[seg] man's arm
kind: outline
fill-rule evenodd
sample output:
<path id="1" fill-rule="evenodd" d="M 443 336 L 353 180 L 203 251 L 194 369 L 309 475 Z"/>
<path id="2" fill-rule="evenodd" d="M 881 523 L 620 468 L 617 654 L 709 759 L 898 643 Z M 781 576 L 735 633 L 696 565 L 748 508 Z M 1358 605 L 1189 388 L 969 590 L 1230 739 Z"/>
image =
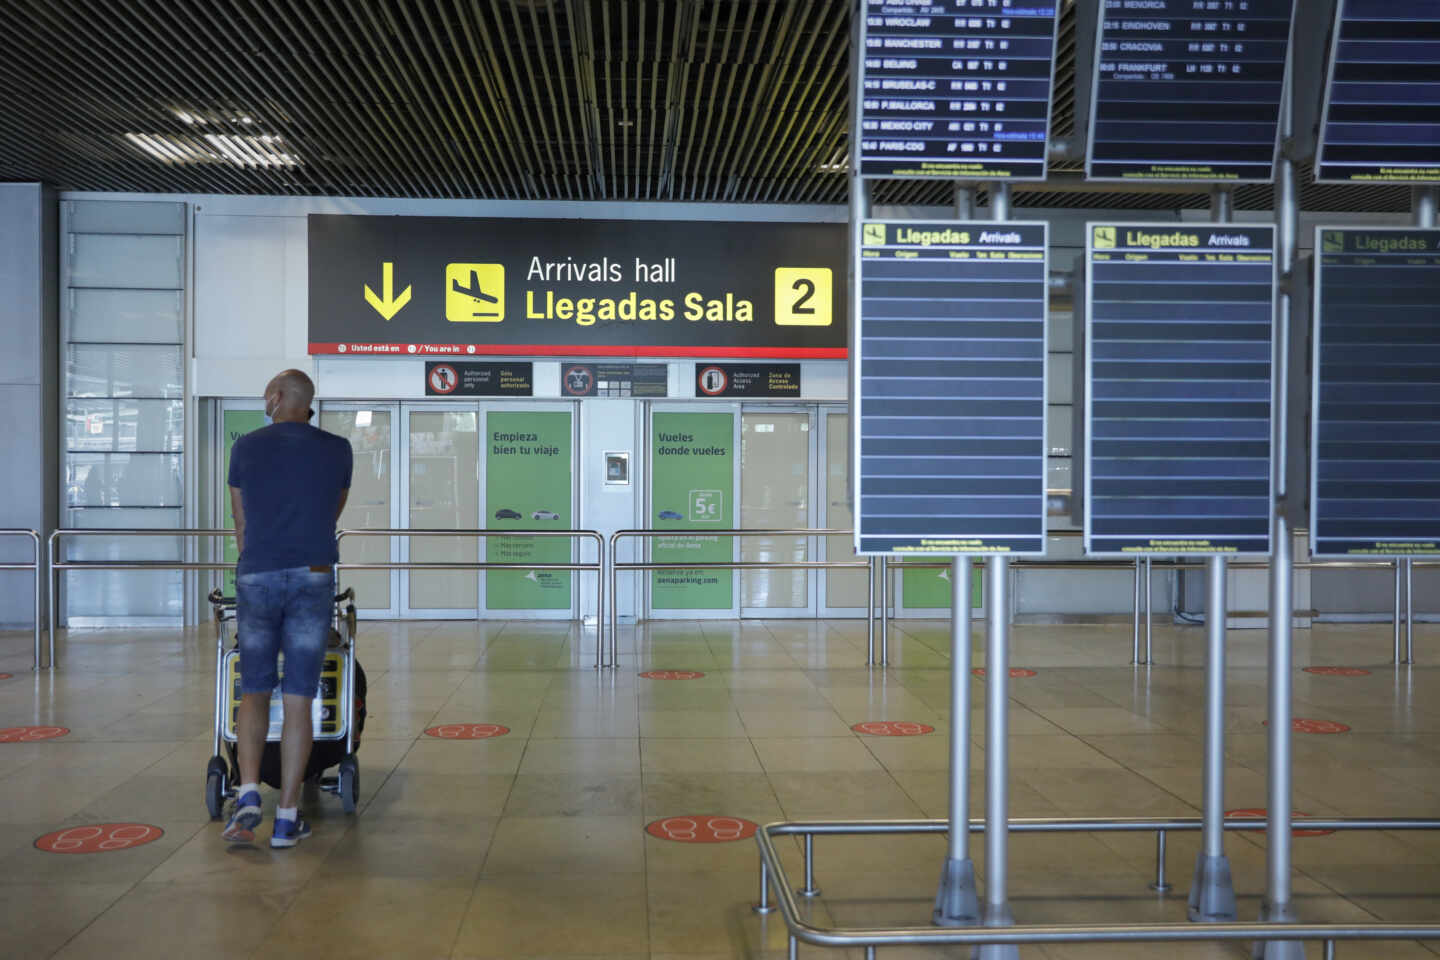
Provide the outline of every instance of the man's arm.
<path id="1" fill-rule="evenodd" d="M 229 487 L 237 549 L 243 553 L 244 541 L 245 517 L 241 490 L 233 486 Z"/>
<path id="2" fill-rule="evenodd" d="M 349 487 L 341 489 L 336 509 L 336 523 L 338 524 L 339 519 L 345 508 L 348 499 Z"/>

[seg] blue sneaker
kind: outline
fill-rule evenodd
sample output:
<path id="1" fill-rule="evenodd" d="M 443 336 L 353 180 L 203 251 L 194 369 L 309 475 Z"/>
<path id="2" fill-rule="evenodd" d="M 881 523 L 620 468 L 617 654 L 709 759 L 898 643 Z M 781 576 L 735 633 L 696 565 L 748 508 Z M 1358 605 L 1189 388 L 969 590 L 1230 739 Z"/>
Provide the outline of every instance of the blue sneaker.
<path id="1" fill-rule="evenodd" d="M 311 833 L 310 826 L 303 816 L 298 816 L 295 820 L 275 818 L 270 844 L 271 848 L 288 848 L 295 847 L 300 841 L 309 837 Z"/>
<path id="2" fill-rule="evenodd" d="M 229 843 L 240 844 L 248 844 L 254 841 L 254 828 L 259 825 L 263 817 L 261 795 L 256 791 L 249 791 L 238 798 L 235 810 L 222 833 L 222 837 Z"/>

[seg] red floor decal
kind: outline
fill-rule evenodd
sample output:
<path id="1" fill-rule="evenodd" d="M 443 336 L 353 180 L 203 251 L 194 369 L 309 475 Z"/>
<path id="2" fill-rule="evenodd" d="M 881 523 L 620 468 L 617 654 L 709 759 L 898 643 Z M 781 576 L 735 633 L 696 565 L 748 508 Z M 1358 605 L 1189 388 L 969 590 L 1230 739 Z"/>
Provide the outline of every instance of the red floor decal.
<path id="1" fill-rule="evenodd" d="M 1335 666 L 1316 666 L 1304 668 L 1304 672 L 1322 676 L 1357 677 L 1370 675 L 1371 671 L 1359 668 Z"/>
<path id="2" fill-rule="evenodd" d="M 34 844 L 36 848 L 46 852 L 63 854 L 81 854 L 113 852 L 151 843 L 164 835 L 164 831 L 159 827 L 136 823 L 107 823 L 72 827 L 39 837 Z"/>
<path id="3" fill-rule="evenodd" d="M 705 676 L 704 672 L 677 670 L 654 670 L 639 673 L 638 677 L 646 679 L 675 680 L 685 680 L 701 678 Z"/>
<path id="4" fill-rule="evenodd" d="M 9 673 L 0 673 L 0 680 L 6 680 L 10 679 L 14 676 Z"/>
<path id="5" fill-rule="evenodd" d="M 916 736 L 934 733 L 935 727 L 926 724 L 909 721 L 867 721 L 853 725 L 851 729 L 858 733 L 876 736 L 888 737 L 903 736 Z"/>
<path id="6" fill-rule="evenodd" d="M 1223 814 L 1227 818 L 1266 818 L 1267 810 L 1263 808 L 1245 808 L 1227 811 Z M 1333 834 L 1335 830 L 1327 830 L 1292 828 L 1292 837 L 1306 837 L 1325 836 Z M 1295 810 L 1292 817 L 1292 824 L 1309 816 L 1310 814 Z M 1257 827 L 1257 832 L 1265 828 Z"/>
<path id="7" fill-rule="evenodd" d="M 1292 731 L 1297 733 L 1312 734 L 1337 734 L 1351 732 L 1351 727 L 1342 723 L 1331 721 L 1296 717 L 1292 719 Z M 1268 720 L 1262 721 L 1262 725 L 1268 726 Z"/>
<path id="8" fill-rule="evenodd" d="M 17 743 L 42 741 L 67 736 L 70 732 L 69 728 L 54 726 L 23 726 L 0 729 L 0 743 Z"/>
<path id="9" fill-rule="evenodd" d="M 1037 676 L 1037 671 L 1032 669 L 1013 667 L 1009 669 L 1009 675 L 1012 679 L 1017 678 L 1029 678 Z M 976 677 L 982 678 L 986 676 L 986 672 L 985 668 L 974 668 L 971 673 Z"/>
<path id="10" fill-rule="evenodd" d="M 672 817 L 654 821 L 646 826 L 646 832 L 657 838 L 686 843 L 721 843 L 737 841 L 752 837 L 758 828 L 756 823 L 741 818 L 697 815 Z"/>
<path id="11" fill-rule="evenodd" d="M 486 723 L 459 723 L 439 725 L 424 730 L 425 735 L 434 738 L 456 740 L 480 740 L 497 738 L 509 734 L 511 729 L 502 725 Z"/>

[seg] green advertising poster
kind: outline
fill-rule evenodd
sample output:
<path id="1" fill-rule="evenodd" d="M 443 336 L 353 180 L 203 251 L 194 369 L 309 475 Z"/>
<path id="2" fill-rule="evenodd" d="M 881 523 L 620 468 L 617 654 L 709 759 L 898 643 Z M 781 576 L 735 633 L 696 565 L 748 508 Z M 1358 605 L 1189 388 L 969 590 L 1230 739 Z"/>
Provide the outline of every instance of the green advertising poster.
<path id="1" fill-rule="evenodd" d="M 908 563 L 901 561 L 902 596 L 904 609 L 949 609 L 951 602 L 951 569 L 906 569 Z M 983 571 L 973 567 L 971 578 L 971 604 L 973 609 L 983 608 Z M 949 562 L 952 558 L 948 556 L 907 558 L 913 563 L 938 562 Z"/>
<path id="2" fill-rule="evenodd" d="M 734 417 L 732 413 L 655 413 L 652 418 L 652 487 L 650 524 L 654 528 L 694 531 L 730 529 L 734 528 Z M 727 610 L 733 606 L 733 571 L 712 569 L 652 571 L 652 608 L 674 610 Z M 690 560 L 727 561 L 734 559 L 731 538 L 697 535 L 652 540 L 653 562 L 674 562 Z"/>
<path id="3" fill-rule="evenodd" d="M 491 412 L 487 416 L 485 487 L 486 526 L 493 529 L 572 529 L 572 419 L 569 411 L 547 411 Z M 501 570 L 486 572 L 486 606 L 491 610 L 570 610 L 572 572 Z M 568 538 L 499 538 L 486 540 L 487 562 L 567 563 L 572 559 L 571 542 Z"/>
<path id="4" fill-rule="evenodd" d="M 228 484 L 229 469 L 232 450 L 239 437 L 260 428 L 265 425 L 264 411 L 260 410 L 224 410 L 222 420 L 223 440 L 221 488 L 222 527 L 227 529 L 234 528 L 234 519 Z M 238 561 L 239 555 L 238 545 L 233 537 L 225 537 L 223 543 L 222 562 L 233 565 Z M 235 590 L 235 575 L 233 568 L 224 571 L 222 592 L 233 597 Z"/>

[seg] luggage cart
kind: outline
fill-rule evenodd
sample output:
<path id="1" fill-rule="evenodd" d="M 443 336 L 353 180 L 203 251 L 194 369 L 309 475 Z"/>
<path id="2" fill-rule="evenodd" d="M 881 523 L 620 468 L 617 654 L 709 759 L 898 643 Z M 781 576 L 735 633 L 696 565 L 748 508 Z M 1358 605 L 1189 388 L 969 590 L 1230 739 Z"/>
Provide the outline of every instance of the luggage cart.
<path id="1" fill-rule="evenodd" d="M 355 813 L 359 792 L 359 774 L 356 747 L 359 732 L 356 728 L 356 668 L 354 645 L 357 621 L 353 587 L 334 597 L 334 632 L 326 654 L 315 699 L 312 706 L 315 745 L 307 778 L 326 792 L 339 795 L 345 813 Z M 211 819 L 220 819 L 226 800 L 235 797 L 239 783 L 236 726 L 241 693 L 238 636 L 231 642 L 229 626 L 236 622 L 235 598 L 224 596 L 218 588 L 209 594 L 217 633 L 214 751 L 206 770 L 205 803 Z M 271 697 L 267 745 L 280 743 L 283 718 L 282 694 L 278 684 Z M 323 770 L 335 761 L 326 762 L 323 750 L 328 744 L 345 744 L 336 775 L 324 777 Z"/>

